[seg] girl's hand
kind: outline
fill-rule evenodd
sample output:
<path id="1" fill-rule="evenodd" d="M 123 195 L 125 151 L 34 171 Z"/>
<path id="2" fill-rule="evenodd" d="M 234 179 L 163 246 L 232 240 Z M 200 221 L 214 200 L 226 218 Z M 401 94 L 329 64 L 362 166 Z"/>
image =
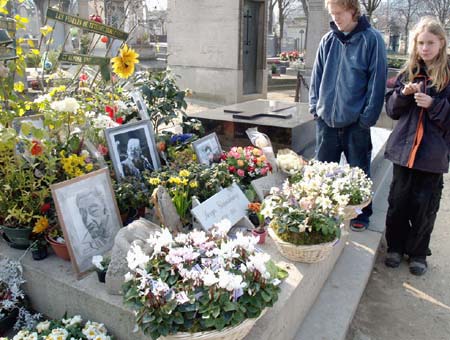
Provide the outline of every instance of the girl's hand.
<path id="1" fill-rule="evenodd" d="M 405 95 L 410 95 L 416 93 L 421 92 L 421 90 L 422 82 L 418 83 L 412 83 L 410 82 L 406 84 L 402 90 L 402 94 Z"/>
<path id="2" fill-rule="evenodd" d="M 433 98 L 428 95 L 424 93 L 418 92 L 419 93 L 415 93 L 414 96 L 417 106 L 427 109 L 431 106 L 433 99 Z"/>

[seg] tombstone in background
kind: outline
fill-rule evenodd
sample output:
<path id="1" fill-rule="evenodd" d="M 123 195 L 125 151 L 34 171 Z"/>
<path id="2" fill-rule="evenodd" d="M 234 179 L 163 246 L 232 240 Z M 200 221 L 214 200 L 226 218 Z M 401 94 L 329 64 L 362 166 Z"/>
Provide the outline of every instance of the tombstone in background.
<path id="1" fill-rule="evenodd" d="M 276 51 L 275 47 L 276 43 L 276 38 L 273 34 L 269 34 L 267 37 L 267 41 L 266 54 L 267 57 L 275 57 L 276 55 Z"/>
<path id="2" fill-rule="evenodd" d="M 309 11 L 307 31 L 306 46 L 305 66 L 308 76 L 310 75 L 314 62 L 317 50 L 321 39 L 323 35 L 329 31 L 329 26 L 330 18 L 327 10 L 325 7 L 323 0 L 309 0 Z"/>
<path id="3" fill-rule="evenodd" d="M 169 0 L 167 29 L 168 41 L 168 65 L 174 73 L 181 76 L 177 84 L 182 88 L 190 88 L 193 92 L 194 97 L 223 104 L 229 104 L 267 97 L 266 42 L 266 0 L 210 0 L 206 1 L 190 0 Z"/>
<path id="4" fill-rule="evenodd" d="M 105 16 L 105 23 L 121 30 L 124 22 L 125 12 L 125 2 L 121 0 L 104 0 Z M 121 45 L 122 41 L 114 39 L 111 43 L 112 45 L 109 54 L 111 56 L 116 56 Z"/>

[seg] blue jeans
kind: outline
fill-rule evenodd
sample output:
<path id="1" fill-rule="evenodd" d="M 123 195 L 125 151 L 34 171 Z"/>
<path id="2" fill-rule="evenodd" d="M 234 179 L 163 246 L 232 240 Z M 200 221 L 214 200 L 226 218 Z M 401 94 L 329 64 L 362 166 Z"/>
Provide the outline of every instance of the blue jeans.
<path id="1" fill-rule="evenodd" d="M 361 127 L 358 122 L 343 128 L 333 128 L 328 126 L 321 118 L 316 119 L 316 143 L 315 158 L 320 161 L 333 162 L 339 163 L 341 157 L 341 153 L 343 152 L 350 166 L 356 166 L 360 168 L 370 177 L 370 167 L 372 148 L 370 128 Z M 372 214 L 372 202 L 368 206 L 363 209 L 361 214 L 357 217 L 358 220 L 368 222 L 369 218 Z"/>

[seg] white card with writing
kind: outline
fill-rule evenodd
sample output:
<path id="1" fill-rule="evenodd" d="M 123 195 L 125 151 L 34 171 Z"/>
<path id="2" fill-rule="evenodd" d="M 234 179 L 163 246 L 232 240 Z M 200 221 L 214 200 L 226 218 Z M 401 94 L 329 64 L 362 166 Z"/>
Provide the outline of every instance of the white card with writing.
<path id="1" fill-rule="evenodd" d="M 246 216 L 249 202 L 245 195 L 235 182 L 232 185 L 220 191 L 205 201 L 193 208 L 191 212 L 193 215 L 199 222 L 205 230 L 209 230 L 214 224 L 219 222 L 224 219 L 228 219 L 231 223 L 232 226 L 239 221 L 242 217 Z"/>

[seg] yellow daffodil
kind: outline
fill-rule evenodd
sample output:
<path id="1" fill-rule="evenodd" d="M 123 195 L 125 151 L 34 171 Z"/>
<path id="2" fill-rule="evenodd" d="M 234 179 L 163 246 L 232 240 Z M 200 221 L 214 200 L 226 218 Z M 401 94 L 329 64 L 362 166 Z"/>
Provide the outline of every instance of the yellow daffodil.
<path id="1" fill-rule="evenodd" d="M 41 34 L 45 37 L 46 36 L 53 31 L 53 28 L 51 26 L 47 25 L 40 28 L 40 30 Z"/>
<path id="2" fill-rule="evenodd" d="M 131 76 L 134 72 L 136 62 L 139 63 L 138 56 L 140 55 L 126 45 L 120 49 L 119 56 L 112 58 L 111 61 L 113 65 L 113 71 L 121 78 L 127 78 Z"/>
<path id="3" fill-rule="evenodd" d="M 191 181 L 190 183 L 190 187 L 193 188 L 193 189 L 198 187 L 198 182 L 196 181 Z"/>
<path id="4" fill-rule="evenodd" d="M 42 216 L 42 218 L 41 216 L 37 222 L 36 222 L 32 232 L 36 234 L 41 233 L 47 229 L 49 225 L 48 219 L 47 218 Z"/>

